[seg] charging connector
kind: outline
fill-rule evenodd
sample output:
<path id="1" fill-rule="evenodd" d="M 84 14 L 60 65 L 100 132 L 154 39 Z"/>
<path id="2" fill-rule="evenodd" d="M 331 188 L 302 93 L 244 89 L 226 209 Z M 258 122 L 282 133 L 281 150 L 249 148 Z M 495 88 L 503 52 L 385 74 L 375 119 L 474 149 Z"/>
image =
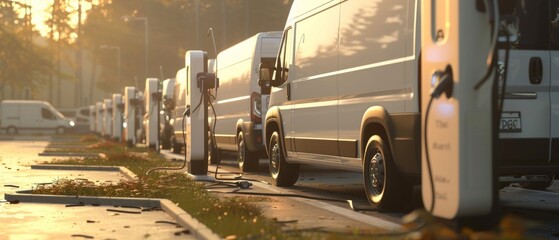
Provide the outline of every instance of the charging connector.
<path id="1" fill-rule="evenodd" d="M 453 92 L 453 74 L 452 69 L 450 65 L 447 65 L 446 69 L 442 72 L 440 71 L 436 71 L 432 76 L 431 85 L 432 83 L 431 97 L 437 99 L 444 93 L 449 100 L 452 96 Z"/>

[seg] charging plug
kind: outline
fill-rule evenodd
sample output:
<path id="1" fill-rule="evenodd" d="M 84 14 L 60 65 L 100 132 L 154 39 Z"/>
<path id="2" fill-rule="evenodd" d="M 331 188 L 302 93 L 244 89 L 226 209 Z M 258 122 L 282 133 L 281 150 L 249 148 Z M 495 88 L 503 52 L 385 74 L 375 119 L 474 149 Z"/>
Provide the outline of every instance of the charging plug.
<path id="1" fill-rule="evenodd" d="M 183 118 L 186 117 L 190 117 L 190 106 L 189 104 L 186 108 L 186 109 L 183 114 Z"/>
<path id="2" fill-rule="evenodd" d="M 452 97 L 453 89 L 453 78 L 452 69 L 449 64 L 444 71 L 445 72 L 437 71 L 432 75 L 432 79 L 431 86 L 432 84 L 431 96 L 434 98 L 439 98 L 444 92 L 447 98 L 451 98 Z"/>
<path id="3" fill-rule="evenodd" d="M 235 185 L 240 188 L 243 189 L 247 189 L 251 187 L 252 185 L 253 184 L 247 181 L 238 181 L 234 183 L 236 184 Z"/>

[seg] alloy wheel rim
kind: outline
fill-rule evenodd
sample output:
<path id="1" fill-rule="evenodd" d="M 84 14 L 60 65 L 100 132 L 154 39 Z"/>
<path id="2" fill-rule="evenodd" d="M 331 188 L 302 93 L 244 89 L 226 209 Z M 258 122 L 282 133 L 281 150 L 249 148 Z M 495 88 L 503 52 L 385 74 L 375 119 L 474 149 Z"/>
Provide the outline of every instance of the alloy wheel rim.
<path id="1" fill-rule="evenodd" d="M 272 172 L 272 174 L 276 175 L 279 171 L 279 161 L 280 155 L 279 157 L 280 152 L 279 145 L 277 142 L 276 144 L 274 144 L 271 150 L 270 165 Z"/>
<path id="2" fill-rule="evenodd" d="M 244 157 L 245 153 L 244 148 L 244 144 L 242 140 L 243 139 L 241 139 L 238 144 L 238 157 L 237 159 L 240 166 L 242 166 L 244 162 Z"/>
<path id="3" fill-rule="evenodd" d="M 377 152 L 372 158 L 369 166 L 369 170 L 370 188 L 375 195 L 380 195 L 382 192 L 384 187 L 384 183 L 385 169 L 384 159 L 381 153 Z"/>

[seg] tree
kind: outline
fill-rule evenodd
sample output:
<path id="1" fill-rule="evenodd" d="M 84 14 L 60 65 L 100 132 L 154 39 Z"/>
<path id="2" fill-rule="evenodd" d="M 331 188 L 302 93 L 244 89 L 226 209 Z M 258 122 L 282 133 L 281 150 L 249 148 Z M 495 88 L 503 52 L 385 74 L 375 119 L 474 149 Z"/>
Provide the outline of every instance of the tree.
<path id="1" fill-rule="evenodd" d="M 30 20 L 30 6 L 5 0 L 0 0 L 0 13 L 2 17 L 0 24 L 0 94 L 3 94 L 5 86 L 11 86 L 15 90 L 27 87 L 33 88 L 44 84 L 47 79 L 45 76 L 55 72 L 51 64 L 46 57 L 50 54 L 45 48 L 38 46 L 33 42 L 33 36 L 38 33 L 33 32 Z M 25 7 L 25 13 L 22 17 L 16 12 Z"/>
<path id="2" fill-rule="evenodd" d="M 88 12 L 88 16 L 83 27 L 84 35 L 83 44 L 96 53 L 98 63 L 103 70 L 97 85 L 106 91 L 121 92 L 124 86 L 136 84 L 134 79 L 143 76 L 144 52 L 144 31 L 143 22 L 137 21 L 123 22 L 121 17 L 126 15 L 147 18 L 149 23 L 149 56 L 148 77 L 160 77 L 162 69 L 164 79 L 174 77 L 175 73 L 184 66 L 184 55 L 186 51 L 196 49 L 197 39 L 201 50 L 208 51 L 210 57 L 215 57 L 214 49 L 211 39 L 207 37 L 207 31 L 211 26 L 214 30 L 218 52 L 239 42 L 259 32 L 282 30 L 292 1 L 264 0 L 147 0 L 141 1 L 113 0 L 100 3 Z M 114 54 L 106 51 L 99 51 L 99 45 L 111 45 L 120 47 L 122 56 L 121 82 L 116 81 L 117 72 Z M 197 2 L 199 21 L 199 36 L 196 36 L 196 28 Z M 139 87 L 143 89 L 143 79 L 138 79 Z"/>

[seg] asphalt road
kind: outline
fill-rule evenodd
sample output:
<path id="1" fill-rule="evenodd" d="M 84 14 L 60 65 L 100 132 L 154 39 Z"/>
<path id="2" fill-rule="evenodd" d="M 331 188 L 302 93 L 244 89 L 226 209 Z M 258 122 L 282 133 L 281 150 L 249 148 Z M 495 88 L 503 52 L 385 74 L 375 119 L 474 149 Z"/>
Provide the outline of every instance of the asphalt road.
<path id="1" fill-rule="evenodd" d="M 274 203 L 262 203 L 264 210 L 268 217 L 297 222 L 297 228 L 304 229 L 327 229 L 334 232 L 345 232 L 357 229 L 365 233 L 388 232 L 397 232 L 401 231 L 402 218 L 410 212 L 386 212 L 380 211 L 370 206 L 364 194 L 362 182 L 362 174 L 354 172 L 315 166 L 303 165 L 298 182 L 293 187 L 285 188 L 279 188 L 268 184 L 271 180 L 268 171 L 268 159 L 261 158 L 258 172 L 241 174 L 243 178 L 258 180 L 251 190 L 240 190 L 247 192 L 255 192 L 291 194 L 319 198 L 335 199 L 342 201 L 315 200 L 293 197 L 273 197 L 274 201 L 285 201 L 289 203 L 274 207 Z M 513 216 L 523 223 L 523 232 L 528 236 L 549 239 L 559 239 L 559 179 L 550 187 L 544 191 L 527 190 L 513 184 L 500 190 L 500 207 L 497 211 L 501 220 Z M 223 154 L 218 176 L 222 178 L 229 178 L 240 176 L 234 155 L 227 153 Z M 422 208 L 421 197 L 421 190 L 418 185 L 414 190 L 414 194 L 411 200 L 415 209 Z M 179 160 L 184 159 L 182 155 L 173 154 L 163 150 L 164 155 L 171 159 Z M 353 211 L 345 200 L 351 200 L 354 207 L 361 210 Z M 215 170 L 215 165 L 210 165 L 210 176 Z M 344 219 L 341 221 L 332 221 L 335 219 Z M 318 212 L 314 214 L 312 209 Z"/>

